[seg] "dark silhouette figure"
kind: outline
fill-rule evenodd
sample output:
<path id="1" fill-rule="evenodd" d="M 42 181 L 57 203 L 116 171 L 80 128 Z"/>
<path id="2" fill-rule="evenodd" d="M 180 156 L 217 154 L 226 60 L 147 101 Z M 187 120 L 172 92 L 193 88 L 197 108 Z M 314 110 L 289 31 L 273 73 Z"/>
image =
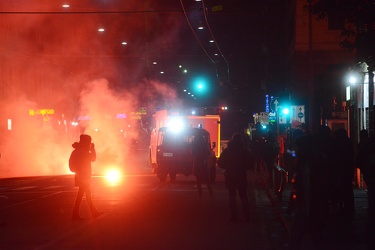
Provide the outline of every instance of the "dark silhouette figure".
<path id="1" fill-rule="evenodd" d="M 216 167 L 217 163 L 217 159 L 215 153 L 215 152 L 212 148 L 211 150 L 211 154 L 209 158 L 209 167 L 210 177 L 210 181 L 212 184 L 215 183 L 216 179 L 216 174 L 217 170 Z"/>
<path id="2" fill-rule="evenodd" d="M 203 137 L 197 135 L 194 139 L 192 152 L 194 159 L 193 171 L 193 175 L 196 176 L 197 182 L 197 187 L 199 195 L 199 197 L 202 197 L 202 183 L 206 183 L 208 189 L 212 198 L 213 194 L 213 193 L 210 180 L 210 171 L 209 160 L 211 156 L 211 152 L 210 145 L 205 141 Z"/>
<path id="3" fill-rule="evenodd" d="M 250 148 L 251 148 L 251 152 L 250 153 L 254 161 L 254 164 L 253 169 L 254 173 L 257 173 L 262 171 L 264 166 L 263 167 L 263 162 L 265 147 L 265 143 L 264 138 L 256 134 L 255 134 L 254 138 L 251 143 Z"/>
<path id="4" fill-rule="evenodd" d="M 305 234 L 310 230 L 310 233 L 313 233 L 310 223 L 310 193 L 311 189 L 310 182 L 310 170 L 312 169 L 313 151 L 313 136 L 305 134 L 299 137 L 295 141 L 295 150 L 297 159 L 294 168 L 294 193 L 295 199 L 294 210 L 295 216 L 291 232 L 289 247 L 289 249 L 300 249 L 302 240 Z"/>
<path id="5" fill-rule="evenodd" d="M 324 221 L 327 221 L 327 217 L 331 213 L 330 206 L 330 202 L 332 198 L 334 187 L 333 183 L 335 182 L 336 174 L 333 167 L 333 140 L 331 131 L 329 127 L 323 125 L 319 127 L 318 134 L 314 137 L 313 162 L 313 171 L 311 171 L 311 189 L 312 187 L 311 196 L 311 203 L 312 207 L 311 209 L 316 217 L 316 219 L 321 218 L 325 218 Z"/>
<path id="6" fill-rule="evenodd" d="M 319 130 L 318 134 L 306 134 L 299 137 L 295 140 L 296 160 L 294 177 L 295 176 L 294 188 L 295 202 L 294 208 L 295 216 L 291 233 L 289 249 L 301 249 L 301 244 L 305 235 L 309 234 L 315 249 L 323 249 L 324 244 L 328 243 L 327 239 L 329 224 L 329 198 L 330 167 L 332 156 L 331 152 L 332 146 L 332 140 L 329 128 L 325 126 L 321 126 Z"/>
<path id="7" fill-rule="evenodd" d="M 344 129 L 337 129 L 334 134 L 332 154 L 333 154 L 333 162 L 332 166 L 336 177 L 334 181 L 334 187 L 333 202 L 334 208 L 337 212 L 345 217 L 349 218 L 354 216 L 355 209 L 354 204 L 353 183 L 355 167 L 354 166 L 354 154 L 353 145 L 347 134 L 347 131 Z"/>
<path id="8" fill-rule="evenodd" d="M 356 164 L 356 165 L 360 170 L 363 176 L 365 183 L 365 185 L 367 185 L 368 171 L 368 163 L 367 165 L 369 151 L 368 153 L 368 146 L 369 135 L 367 130 L 363 129 L 360 131 L 359 138 L 360 140 L 357 147 Z"/>
<path id="9" fill-rule="evenodd" d="M 263 153 L 264 157 L 263 161 L 265 162 L 267 171 L 268 178 L 268 182 L 270 187 L 274 187 L 275 183 L 274 182 L 275 171 L 275 167 L 280 149 L 280 148 L 279 144 L 275 135 L 270 131 L 267 136 L 266 139 L 264 146 L 264 151 Z"/>
<path id="10" fill-rule="evenodd" d="M 366 242 L 368 249 L 375 249 L 375 243 L 373 239 L 375 232 L 375 136 L 370 136 L 365 142 L 364 140 L 362 145 L 361 141 L 358 149 L 357 162 L 361 168 L 367 188 L 368 204 L 368 218 L 366 234 Z"/>
<path id="11" fill-rule="evenodd" d="M 242 209 L 245 221 L 249 221 L 250 219 L 249 203 L 247 195 L 247 171 L 251 165 L 251 161 L 250 154 L 244 146 L 242 140 L 242 135 L 236 132 L 228 143 L 228 147 L 224 149 L 218 161 L 218 166 L 225 170 L 225 184 L 229 194 L 230 211 L 231 215 L 228 221 L 237 221 L 236 194 L 237 190 L 242 204 Z"/>
<path id="12" fill-rule="evenodd" d="M 86 196 L 86 200 L 88 204 L 93 218 L 97 218 L 99 216 L 103 214 L 97 210 L 93 204 L 91 194 L 90 183 L 91 185 L 91 162 L 94 162 L 96 159 L 96 154 L 95 147 L 93 143 L 91 143 L 91 136 L 84 134 L 80 135 L 80 141 L 72 144 L 74 149 L 70 156 L 69 163 L 70 168 L 74 170 L 75 174 L 75 186 L 79 187 L 72 216 L 72 220 L 80 220 L 82 219 L 79 214 L 80 205 L 84 194 Z"/>

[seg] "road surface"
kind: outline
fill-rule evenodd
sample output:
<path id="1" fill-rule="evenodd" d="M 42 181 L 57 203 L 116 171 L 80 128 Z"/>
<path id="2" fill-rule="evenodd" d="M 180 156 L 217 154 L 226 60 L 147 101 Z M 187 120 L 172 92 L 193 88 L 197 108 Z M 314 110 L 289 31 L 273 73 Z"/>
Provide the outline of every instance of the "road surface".
<path id="1" fill-rule="evenodd" d="M 95 176 L 92 183 L 93 199 L 97 208 L 104 213 L 100 218 L 92 219 L 85 201 L 81 204 L 81 216 L 86 218 L 82 221 L 71 221 L 71 215 L 77 190 L 74 186 L 73 175 L 28 177 L 5 179 L 0 179 L 0 249 L 278 249 L 273 229 L 277 222 L 270 207 L 270 202 L 265 197 L 264 191 L 249 187 L 249 196 L 252 218 L 251 222 L 242 221 L 241 213 L 239 222 L 226 222 L 229 215 L 228 197 L 224 184 L 224 177 L 219 172 L 217 182 L 213 185 L 214 196 L 210 197 L 208 191 L 204 189 L 203 197 L 199 199 L 194 177 L 178 176 L 175 182 L 160 183 L 156 176 L 146 168 L 134 168 L 121 178 L 121 182 L 116 185 L 110 185 L 103 176 Z"/>

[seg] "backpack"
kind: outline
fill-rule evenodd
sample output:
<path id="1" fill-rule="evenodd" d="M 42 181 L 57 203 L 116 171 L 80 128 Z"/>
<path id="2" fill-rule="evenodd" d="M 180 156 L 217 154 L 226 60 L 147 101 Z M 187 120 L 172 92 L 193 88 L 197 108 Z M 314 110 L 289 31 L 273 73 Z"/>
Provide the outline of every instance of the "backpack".
<path id="1" fill-rule="evenodd" d="M 79 167 L 79 156 L 77 150 L 75 150 L 77 149 L 73 150 L 70 156 L 69 161 L 69 168 L 71 172 L 76 172 Z"/>

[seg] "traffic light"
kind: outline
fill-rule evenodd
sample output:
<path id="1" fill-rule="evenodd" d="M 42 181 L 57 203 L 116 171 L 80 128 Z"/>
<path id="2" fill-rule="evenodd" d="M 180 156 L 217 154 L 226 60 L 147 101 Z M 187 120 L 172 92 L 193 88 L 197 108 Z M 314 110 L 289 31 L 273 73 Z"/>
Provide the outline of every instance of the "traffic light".
<path id="1" fill-rule="evenodd" d="M 284 115 L 288 115 L 290 111 L 289 110 L 288 108 L 284 108 L 283 107 L 282 112 Z"/>
<path id="2" fill-rule="evenodd" d="M 192 84 L 191 82 L 192 87 L 191 89 L 193 90 L 194 94 L 199 95 L 205 95 L 209 93 L 209 82 L 207 78 L 202 76 L 200 76 L 192 78 Z"/>

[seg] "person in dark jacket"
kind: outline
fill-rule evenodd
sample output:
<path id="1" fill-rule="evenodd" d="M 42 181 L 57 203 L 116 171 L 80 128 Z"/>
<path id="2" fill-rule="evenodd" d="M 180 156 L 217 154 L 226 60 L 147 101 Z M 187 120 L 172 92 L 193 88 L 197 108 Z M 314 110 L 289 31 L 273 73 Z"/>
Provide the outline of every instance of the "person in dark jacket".
<path id="1" fill-rule="evenodd" d="M 339 129 L 335 131 L 334 135 L 332 155 L 333 155 L 333 166 L 335 173 L 336 178 L 335 181 L 334 202 L 337 212 L 341 213 L 346 216 L 353 217 L 355 212 L 354 205 L 353 183 L 355 167 L 354 160 L 355 160 L 353 146 L 352 142 L 348 136 L 346 129 Z"/>
<path id="2" fill-rule="evenodd" d="M 93 204 L 91 194 L 90 183 L 91 185 L 91 162 L 94 162 L 96 159 L 96 153 L 94 144 L 90 141 L 92 140 L 90 136 L 83 133 L 80 137 L 80 141 L 72 144 L 72 146 L 74 149 L 69 159 L 69 166 L 74 169 L 75 173 L 75 186 L 79 187 L 72 216 L 72 220 L 80 220 L 82 219 L 79 214 L 79 210 L 83 195 L 86 195 L 86 201 L 88 203 L 93 219 L 103 214 L 97 210 Z"/>
<path id="3" fill-rule="evenodd" d="M 367 227 L 365 237 L 366 244 L 368 249 L 375 249 L 375 243 L 373 237 L 375 234 L 375 137 L 371 136 L 367 138 L 361 138 L 360 144 L 358 148 L 357 162 L 360 167 L 363 174 L 364 179 L 366 183 L 367 190 L 368 208 L 368 216 Z"/>
<path id="4" fill-rule="evenodd" d="M 237 190 L 241 200 L 244 217 L 246 221 L 250 220 L 249 202 L 247 195 L 247 171 L 249 168 L 251 163 L 250 154 L 244 146 L 242 140 L 242 135 L 239 133 L 235 133 L 232 138 L 228 143 L 228 147 L 224 149 L 218 161 L 218 166 L 226 171 L 224 172 L 225 178 L 225 184 L 229 193 L 230 215 L 229 221 L 237 221 L 236 194 Z"/>
<path id="5" fill-rule="evenodd" d="M 369 135 L 367 130 L 366 129 L 362 129 L 359 134 L 360 140 L 357 147 L 356 164 L 356 165 L 360 170 L 363 176 L 365 183 L 366 186 L 368 179 L 367 181 L 368 176 L 367 167 L 368 166 L 367 162 L 369 147 L 369 142 L 368 144 L 369 139 Z"/>
<path id="6" fill-rule="evenodd" d="M 269 187 L 274 187 L 275 183 L 272 182 L 274 182 L 275 170 L 275 166 L 277 163 L 277 159 L 279 154 L 280 148 L 280 146 L 274 133 L 270 131 L 267 136 L 266 139 L 264 146 L 264 150 L 263 155 L 264 159 L 262 160 L 265 162 L 266 166 L 268 179 L 268 183 Z"/>
<path id="7" fill-rule="evenodd" d="M 211 154 L 209 158 L 209 165 L 210 179 L 210 183 L 213 184 L 215 183 L 216 179 L 216 170 L 217 160 L 215 152 L 212 148 L 211 150 Z"/>
<path id="8" fill-rule="evenodd" d="M 197 187 L 199 195 L 199 197 L 202 197 L 202 183 L 205 182 L 209 191 L 211 198 L 213 195 L 213 193 L 210 180 L 210 172 L 209 159 L 211 156 L 211 151 L 210 146 L 205 140 L 202 136 L 196 136 L 194 139 L 192 152 L 194 159 L 193 171 L 193 175 L 196 176 L 197 182 Z"/>

